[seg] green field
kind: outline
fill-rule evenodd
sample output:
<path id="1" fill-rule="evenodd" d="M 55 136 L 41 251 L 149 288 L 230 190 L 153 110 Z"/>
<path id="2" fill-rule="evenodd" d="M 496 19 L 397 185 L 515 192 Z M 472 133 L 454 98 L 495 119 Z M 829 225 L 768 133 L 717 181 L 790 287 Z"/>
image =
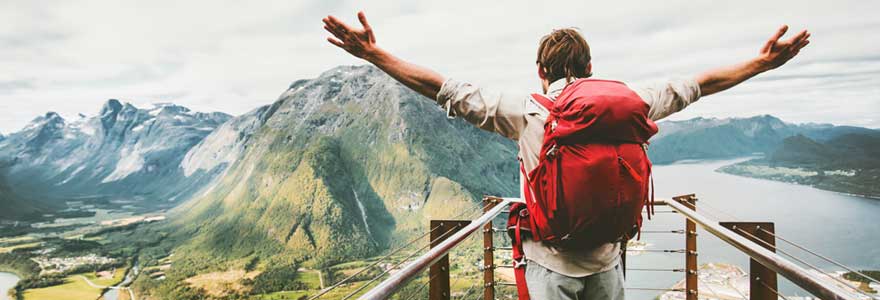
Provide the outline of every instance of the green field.
<path id="1" fill-rule="evenodd" d="M 24 293 L 24 300 L 44 300 L 48 299 L 59 300 L 92 300 L 96 299 L 101 295 L 102 289 L 93 287 L 87 284 L 82 278 L 77 275 L 71 275 L 66 278 L 64 284 L 43 288 L 26 290 Z"/>
<path id="2" fill-rule="evenodd" d="M 101 296 L 103 288 L 94 287 L 88 284 L 84 279 L 85 277 L 97 286 L 110 286 L 121 282 L 124 278 L 126 272 L 125 268 L 118 268 L 111 278 L 97 278 L 94 273 L 84 273 L 71 275 L 65 278 L 64 284 L 43 288 L 26 290 L 24 293 L 24 300 L 44 300 L 48 299 L 59 300 L 94 300 Z"/>

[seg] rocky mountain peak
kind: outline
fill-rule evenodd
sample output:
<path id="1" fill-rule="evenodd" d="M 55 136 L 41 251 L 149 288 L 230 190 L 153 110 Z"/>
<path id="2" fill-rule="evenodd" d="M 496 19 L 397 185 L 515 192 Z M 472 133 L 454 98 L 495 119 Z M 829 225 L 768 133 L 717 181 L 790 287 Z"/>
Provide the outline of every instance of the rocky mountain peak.
<path id="1" fill-rule="evenodd" d="M 123 107 L 119 100 L 115 99 L 108 99 L 102 107 L 100 114 L 102 116 L 109 114 L 115 114 L 119 112 Z"/>

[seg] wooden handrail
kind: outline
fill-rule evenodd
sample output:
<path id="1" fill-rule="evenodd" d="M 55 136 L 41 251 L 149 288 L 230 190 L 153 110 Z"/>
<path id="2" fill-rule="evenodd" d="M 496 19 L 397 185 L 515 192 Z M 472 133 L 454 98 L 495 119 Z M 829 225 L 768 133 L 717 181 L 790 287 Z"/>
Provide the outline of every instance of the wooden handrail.
<path id="1" fill-rule="evenodd" d="M 361 300 L 382 300 L 390 298 L 397 291 L 427 268 L 443 257 L 453 248 L 457 246 L 467 238 L 471 234 L 475 232 L 491 221 L 505 208 L 510 204 L 514 202 L 521 202 L 516 198 L 494 198 L 500 201 L 496 206 L 473 221 L 467 226 L 454 234 L 441 243 L 434 247 L 399 271 L 395 273 L 365 294 L 358 298 Z"/>

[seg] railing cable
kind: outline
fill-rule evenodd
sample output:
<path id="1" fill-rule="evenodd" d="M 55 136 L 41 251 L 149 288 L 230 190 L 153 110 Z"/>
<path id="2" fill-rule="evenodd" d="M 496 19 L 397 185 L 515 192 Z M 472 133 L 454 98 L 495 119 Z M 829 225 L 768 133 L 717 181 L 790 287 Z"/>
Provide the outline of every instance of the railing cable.
<path id="1" fill-rule="evenodd" d="M 757 241 L 773 249 L 778 252 L 783 254 L 791 258 L 816 270 L 823 275 L 849 288 L 854 290 L 859 293 L 869 297 L 869 299 L 877 299 L 877 297 L 873 295 L 869 294 L 854 286 L 838 278 L 826 273 L 816 266 L 805 261 L 767 242 L 740 228 L 734 227 L 734 229 L 748 236 L 752 239 Z"/>
<path id="2" fill-rule="evenodd" d="M 862 277 L 879 285 L 880 281 L 877 280 L 865 274 L 820 254 L 789 240 L 784 238 L 779 235 L 759 227 L 758 229 L 788 244 L 844 269 Z M 778 251 L 783 254 L 811 267 L 822 273 L 826 276 L 846 286 L 874 299 L 878 299 L 876 296 L 870 295 L 853 286 L 830 275 L 825 273 L 815 266 L 804 261 L 772 245 L 770 245 L 773 249 Z M 703 201 L 700 206 L 704 212 L 710 211 L 710 212 L 723 214 L 738 222 L 741 219 L 725 211 Z M 759 241 L 764 244 L 770 244 L 740 229 L 737 229 L 740 231 Z"/>
<path id="3" fill-rule="evenodd" d="M 662 253 L 687 253 L 687 249 L 634 249 L 628 249 L 625 251 L 630 252 L 643 252 Z"/>
<path id="4" fill-rule="evenodd" d="M 643 230 L 640 232 L 644 234 L 647 233 L 663 233 L 680 234 L 684 234 L 685 232 L 685 230 Z"/>
<path id="5" fill-rule="evenodd" d="M 654 268 L 627 268 L 627 271 L 638 271 L 659 272 L 683 272 L 687 271 L 685 269 L 675 268 L 670 269 Z"/>
<path id="6" fill-rule="evenodd" d="M 784 300 L 788 300 L 788 298 L 784 295 L 780 293 L 775 289 L 771 287 L 762 281 L 760 277 L 758 277 L 757 276 L 756 281 L 769 290 L 778 296 L 783 298 Z"/>
<path id="7" fill-rule="evenodd" d="M 456 276 L 453 280 L 450 285 L 450 289 L 455 286 L 455 284 L 464 276 Z M 473 234 L 466 239 L 472 239 L 476 236 L 478 236 L 478 234 Z M 463 244 L 467 241 L 462 241 L 462 245 Z M 451 273 L 451 265 L 450 267 L 450 275 Z M 479 271 L 478 269 L 477 271 Z"/>
<path id="8" fill-rule="evenodd" d="M 427 245 L 423 246 L 418 249 L 414 251 L 409 255 L 394 265 L 388 268 L 381 273 L 377 276 L 373 278 L 363 285 L 354 291 L 345 296 L 342 300 L 349 299 L 389 272 L 394 269 L 406 262 L 411 258 L 415 256 L 421 251 L 429 247 L 432 243 L 445 237 L 456 230 L 458 228 L 451 228 L 444 233 L 433 240 Z"/>
<path id="9" fill-rule="evenodd" d="M 349 276 L 327 288 L 326 288 L 319 293 L 309 298 L 308 300 L 312 300 L 317 299 L 344 284 L 350 280 L 363 273 L 377 266 L 392 256 L 407 248 L 423 238 L 428 235 L 432 233 L 442 226 L 437 226 L 429 231 L 409 241 L 404 245 L 389 253 L 383 257 L 368 266 L 363 268 L 354 274 Z"/>
<path id="10" fill-rule="evenodd" d="M 377 266 L 399 252 L 411 246 L 416 242 L 429 235 L 440 228 L 442 226 L 437 226 L 407 242 L 402 246 L 394 250 L 373 263 L 355 273 L 332 285 L 324 289 L 317 294 L 307 299 L 309 300 L 315 300 L 344 284 L 359 275 Z M 460 218 L 469 212 L 473 215 L 473 211 L 465 210 L 451 219 L 456 219 Z M 489 203 L 480 210 L 481 211 L 490 205 Z"/>
<path id="11" fill-rule="evenodd" d="M 685 289 L 677 288 L 653 288 L 633 287 L 627 287 L 624 289 L 630 290 L 651 291 L 664 291 L 666 292 L 670 291 L 681 292 L 685 292 Z"/>
<path id="12" fill-rule="evenodd" d="M 859 275 L 864 278 L 877 284 L 880 284 L 880 281 L 877 280 L 861 272 L 851 268 L 843 264 L 810 250 L 809 249 L 789 240 L 786 239 L 763 228 L 758 229 L 780 240 L 801 250 L 811 254 L 833 264 L 837 266 L 845 269 L 851 272 Z"/>
<path id="13" fill-rule="evenodd" d="M 721 294 L 714 290 L 708 282 L 707 282 L 699 276 L 697 276 L 698 281 L 702 283 L 709 289 L 711 293 L 717 297 L 715 298 L 721 298 Z M 743 300 L 748 300 L 748 298 L 741 294 L 740 295 Z M 735 286 L 734 289 L 736 289 Z"/>
<path id="14" fill-rule="evenodd" d="M 471 285 L 459 299 L 464 299 L 469 295 L 472 290 L 473 292 L 474 287 L 478 286 L 479 285 L 479 281 L 475 281 L 475 283 Z"/>
<path id="15" fill-rule="evenodd" d="M 747 296 L 741 291 L 736 287 L 735 283 L 731 283 L 730 281 L 732 281 L 732 278 L 729 278 L 728 281 L 728 285 L 730 285 L 732 289 L 744 299 L 748 299 L 749 297 Z"/>
<path id="16" fill-rule="evenodd" d="M 365 294 L 360 296 L 360 299 L 387 299 L 397 291 L 402 285 L 411 280 L 420 272 L 434 263 L 448 253 L 453 248 L 496 217 L 508 205 L 513 202 L 520 202 L 520 200 L 515 198 L 509 198 L 487 197 L 487 199 L 492 200 L 495 207 L 486 209 L 481 216 L 472 220 L 465 227 L 459 228 L 451 237 L 444 237 L 443 241 L 438 243 L 420 257 L 410 262 L 410 264 L 394 273 L 385 279 L 378 285 Z M 378 280 L 378 277 L 373 279 Z"/>
<path id="17" fill-rule="evenodd" d="M 428 286 L 430 282 L 434 280 L 440 273 L 431 276 L 426 282 L 422 283 L 418 289 L 406 299 L 408 300 L 413 299 L 413 296 L 418 297 L 418 296 L 424 289 L 424 288 Z"/>

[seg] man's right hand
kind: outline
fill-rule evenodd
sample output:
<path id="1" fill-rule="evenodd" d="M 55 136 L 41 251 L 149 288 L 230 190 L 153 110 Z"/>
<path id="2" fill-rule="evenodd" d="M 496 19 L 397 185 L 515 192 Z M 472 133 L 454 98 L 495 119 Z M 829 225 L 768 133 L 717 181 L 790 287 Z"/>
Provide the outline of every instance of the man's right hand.
<path id="1" fill-rule="evenodd" d="M 353 28 L 333 16 L 329 16 L 323 19 L 324 24 L 324 29 L 331 33 L 335 37 L 328 37 L 327 41 L 357 57 L 370 61 L 372 57 L 376 55 L 379 49 L 376 45 L 376 39 L 372 30 L 363 12 L 358 12 L 358 18 L 363 27 L 363 29 Z"/>
<path id="2" fill-rule="evenodd" d="M 370 26 L 363 12 L 359 12 L 358 17 L 363 29 L 357 29 L 349 26 L 333 16 L 329 16 L 323 19 L 325 29 L 335 37 L 327 37 L 327 41 L 343 49 L 354 56 L 364 59 L 373 64 L 406 86 L 427 97 L 434 100 L 441 88 L 445 78 L 439 74 L 426 68 L 404 61 L 376 46 L 376 39 Z"/>
<path id="3" fill-rule="evenodd" d="M 779 40 L 785 33 L 788 29 L 788 25 L 783 25 L 777 31 L 765 44 L 760 51 L 759 56 L 748 61 L 738 64 L 719 68 L 708 71 L 698 75 L 696 79 L 700 86 L 701 96 L 707 96 L 730 88 L 756 75 L 776 68 L 783 65 L 797 55 L 809 42 L 810 35 L 808 31 L 804 30 L 789 39 L 782 41 Z"/>
<path id="4" fill-rule="evenodd" d="M 782 25 L 772 37 L 765 43 L 760 52 L 758 59 L 766 70 L 774 69 L 784 64 L 798 54 L 802 48 L 810 43 L 809 39 L 810 34 L 807 30 L 803 30 L 795 36 L 783 41 L 778 40 L 788 31 L 788 25 Z"/>

